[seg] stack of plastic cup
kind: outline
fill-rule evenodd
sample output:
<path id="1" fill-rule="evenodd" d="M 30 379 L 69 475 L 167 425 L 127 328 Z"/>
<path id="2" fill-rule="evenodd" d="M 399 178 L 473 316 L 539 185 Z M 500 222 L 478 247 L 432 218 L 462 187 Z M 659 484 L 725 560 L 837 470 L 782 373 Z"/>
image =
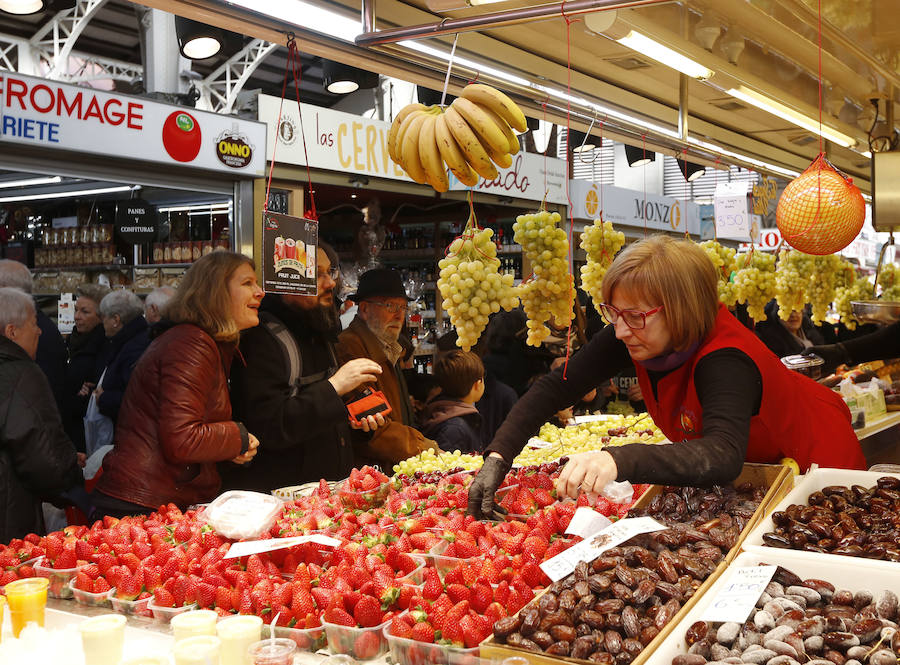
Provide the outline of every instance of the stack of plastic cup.
<path id="1" fill-rule="evenodd" d="M 238 615 L 223 619 L 216 626 L 218 636 L 221 640 L 220 665 L 254 665 L 248 651 L 251 645 L 259 641 L 261 636 L 262 619 L 258 616 L 246 615 Z"/>
<path id="2" fill-rule="evenodd" d="M 188 637 L 177 642 L 173 648 L 173 652 L 175 665 L 219 665 L 221 642 L 218 637 L 207 635 Z"/>
<path id="3" fill-rule="evenodd" d="M 173 631 L 174 641 L 177 643 L 184 639 L 197 636 L 216 636 L 216 624 L 218 616 L 213 610 L 193 610 L 172 617 L 170 624 Z"/>

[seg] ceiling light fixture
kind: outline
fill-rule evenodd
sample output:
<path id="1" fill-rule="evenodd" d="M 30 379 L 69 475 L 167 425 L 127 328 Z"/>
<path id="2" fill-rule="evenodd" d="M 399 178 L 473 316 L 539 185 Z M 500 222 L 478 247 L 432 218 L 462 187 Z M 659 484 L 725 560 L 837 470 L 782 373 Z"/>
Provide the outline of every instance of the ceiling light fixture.
<path id="1" fill-rule="evenodd" d="M 637 167 L 645 165 L 655 161 L 656 153 L 653 151 L 647 151 L 646 149 L 624 144 L 624 148 L 627 162 L 630 167 Z"/>
<path id="2" fill-rule="evenodd" d="M 378 83 L 378 74 L 370 72 L 348 65 L 330 60 L 323 60 L 323 86 L 330 92 L 334 94 L 346 94 L 354 92 L 360 88 L 369 89 L 377 87 Z"/>
<path id="3" fill-rule="evenodd" d="M 676 162 L 678 163 L 679 170 L 687 182 L 693 182 L 706 174 L 706 166 L 687 161 L 680 158 L 676 158 Z"/>
<path id="4" fill-rule="evenodd" d="M 229 0 L 228 4 L 239 6 L 257 13 L 287 22 L 311 31 L 317 32 L 347 42 L 353 42 L 356 36 L 361 33 L 361 22 L 358 11 L 355 19 L 324 8 L 303 0 Z"/>
<path id="5" fill-rule="evenodd" d="M 40 177 L 11 181 L 0 181 L 0 189 L 5 189 L 40 185 L 60 183 L 63 179 L 57 175 L 52 177 Z"/>
<path id="6" fill-rule="evenodd" d="M 44 4 L 42 0 L 0 0 L 0 11 L 16 15 L 27 15 L 39 12 L 44 8 Z"/>
<path id="7" fill-rule="evenodd" d="M 751 165 L 760 171 L 773 173 L 791 178 L 795 178 L 799 176 L 801 172 L 780 167 L 746 155 L 732 151 L 716 144 L 711 143 L 689 136 L 688 143 L 708 151 L 724 156 L 730 157 L 740 162 Z"/>
<path id="8" fill-rule="evenodd" d="M 592 135 L 573 129 L 569 129 L 567 135 L 567 144 L 570 150 L 574 153 L 578 153 L 588 151 L 596 148 L 597 146 Z"/>
<path id="9" fill-rule="evenodd" d="M 813 133 L 821 136 L 843 147 L 851 148 L 857 145 L 857 141 L 849 136 L 838 131 L 824 124 L 820 124 L 811 118 L 771 98 L 740 84 L 739 86 L 726 89 L 727 93 L 745 102 L 790 122 Z"/>
<path id="10" fill-rule="evenodd" d="M 225 35 L 223 30 L 188 18 L 175 15 L 175 28 L 180 52 L 186 58 L 193 60 L 201 60 L 209 58 L 219 53 L 225 42 Z"/>
<path id="11" fill-rule="evenodd" d="M 650 38 L 634 30 L 630 30 L 627 34 L 620 38 L 616 39 L 617 42 L 645 56 L 694 78 L 704 80 L 713 76 L 713 70 Z"/>
<path id="12" fill-rule="evenodd" d="M 120 186 L 116 187 L 100 188 L 95 189 L 73 190 L 29 195 L 6 197 L 0 197 L 0 203 L 11 202 L 39 200 L 61 198 L 76 198 L 82 196 L 122 192 L 132 190 L 133 186 Z"/>

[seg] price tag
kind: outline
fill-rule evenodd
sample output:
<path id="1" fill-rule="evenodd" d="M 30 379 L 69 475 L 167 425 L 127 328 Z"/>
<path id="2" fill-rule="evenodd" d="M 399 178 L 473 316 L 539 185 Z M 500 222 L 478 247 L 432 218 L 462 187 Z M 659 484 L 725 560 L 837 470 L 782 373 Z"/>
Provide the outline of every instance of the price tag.
<path id="1" fill-rule="evenodd" d="M 716 186 L 714 202 L 716 233 L 717 237 L 746 241 L 750 241 L 750 222 L 748 208 L 746 185 L 742 183 L 721 183 Z"/>
<path id="2" fill-rule="evenodd" d="M 755 606 L 761 595 L 777 570 L 777 566 L 756 566 L 754 567 L 741 567 L 732 569 L 728 580 L 703 613 L 702 620 L 714 622 L 732 622 L 743 623 Z"/>
<path id="3" fill-rule="evenodd" d="M 286 538 L 246 541 L 233 543 L 224 557 L 226 559 L 246 556 L 294 546 L 308 542 L 317 543 L 329 547 L 335 547 L 341 544 L 339 540 L 319 534 Z"/>
<path id="4" fill-rule="evenodd" d="M 565 533 L 578 536 L 585 538 L 604 529 L 613 523 L 605 516 L 589 507 L 580 507 L 576 511 Z"/>
<path id="5" fill-rule="evenodd" d="M 637 535 L 666 529 L 667 527 L 649 517 L 622 519 L 599 531 L 554 557 L 540 564 L 540 568 L 555 582 L 572 573 L 579 562 L 584 561 L 591 561 L 607 550 Z"/>

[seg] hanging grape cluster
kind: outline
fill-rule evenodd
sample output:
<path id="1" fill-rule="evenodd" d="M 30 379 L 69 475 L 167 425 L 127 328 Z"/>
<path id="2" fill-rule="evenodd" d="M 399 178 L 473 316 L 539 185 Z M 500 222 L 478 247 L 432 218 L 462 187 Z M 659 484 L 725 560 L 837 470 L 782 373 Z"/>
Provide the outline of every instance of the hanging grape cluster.
<path id="1" fill-rule="evenodd" d="M 780 250 L 775 273 L 775 288 L 774 295 L 779 307 L 779 317 L 783 320 L 788 320 L 793 310 L 802 311 L 807 301 L 810 278 L 813 274 L 814 256 L 795 250 Z"/>
<path id="2" fill-rule="evenodd" d="M 448 313 L 452 324 L 457 332 L 457 345 L 467 351 L 476 343 L 487 325 L 489 315 L 503 309 L 509 311 L 518 305 L 512 274 L 498 273 L 499 261 L 496 257 L 496 246 L 492 239 L 493 231 L 488 228 L 478 228 L 474 215 L 471 213 L 464 232 L 450 244 L 447 256 L 439 261 L 440 273 L 437 286 L 443 299 L 442 306 Z"/>
<path id="3" fill-rule="evenodd" d="M 732 306 L 735 302 L 734 288 L 730 277 L 735 268 L 735 259 L 736 249 L 722 246 L 717 240 L 707 240 L 698 245 L 706 252 L 716 269 L 718 280 L 718 293 L 720 302 Z"/>
<path id="4" fill-rule="evenodd" d="M 580 247 L 586 251 L 586 262 L 580 269 L 582 288 L 589 294 L 597 308 L 602 301 L 601 287 L 603 278 L 608 270 L 616 254 L 625 244 L 625 234 L 615 230 L 611 221 L 596 219 L 591 226 L 586 226 L 581 235 Z"/>
<path id="5" fill-rule="evenodd" d="M 851 265 L 854 279 L 848 285 L 845 278 L 845 284 L 837 288 L 834 303 L 834 310 L 848 330 L 855 330 L 859 322 L 855 317 L 852 310 L 851 301 L 858 301 L 871 300 L 873 293 L 873 285 L 868 277 L 857 277 Z"/>
<path id="6" fill-rule="evenodd" d="M 891 302 L 900 301 L 900 267 L 894 263 L 882 265 L 878 278 L 878 285 L 882 287 L 881 298 L 882 300 Z"/>
<path id="7" fill-rule="evenodd" d="M 736 270 L 733 281 L 736 303 L 747 303 L 748 315 L 756 321 L 765 320 L 764 308 L 775 290 L 775 256 L 767 252 L 752 251 L 747 254 L 740 254 L 736 256 Z"/>
<path id="8" fill-rule="evenodd" d="M 542 210 L 537 212 L 519 215 L 513 226 L 515 242 L 521 245 L 524 253 L 531 263 L 533 276 L 519 286 L 518 293 L 527 317 L 527 334 L 526 343 L 532 346 L 538 346 L 551 333 L 545 322 L 549 321 L 558 326 L 567 325 L 574 317 L 574 278 L 568 269 L 568 256 L 569 244 L 565 230 L 556 226 L 561 220 L 559 213 Z"/>

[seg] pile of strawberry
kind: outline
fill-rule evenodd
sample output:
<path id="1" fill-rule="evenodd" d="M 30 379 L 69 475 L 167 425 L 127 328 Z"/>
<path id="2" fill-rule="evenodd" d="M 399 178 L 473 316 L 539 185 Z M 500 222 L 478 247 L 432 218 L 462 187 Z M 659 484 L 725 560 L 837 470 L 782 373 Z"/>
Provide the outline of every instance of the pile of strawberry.
<path id="1" fill-rule="evenodd" d="M 344 506 L 352 510 L 367 510 L 381 505 L 391 490 L 390 480 L 385 474 L 370 466 L 366 465 L 360 469 L 352 469 L 348 479 L 339 487 L 338 496 Z"/>

